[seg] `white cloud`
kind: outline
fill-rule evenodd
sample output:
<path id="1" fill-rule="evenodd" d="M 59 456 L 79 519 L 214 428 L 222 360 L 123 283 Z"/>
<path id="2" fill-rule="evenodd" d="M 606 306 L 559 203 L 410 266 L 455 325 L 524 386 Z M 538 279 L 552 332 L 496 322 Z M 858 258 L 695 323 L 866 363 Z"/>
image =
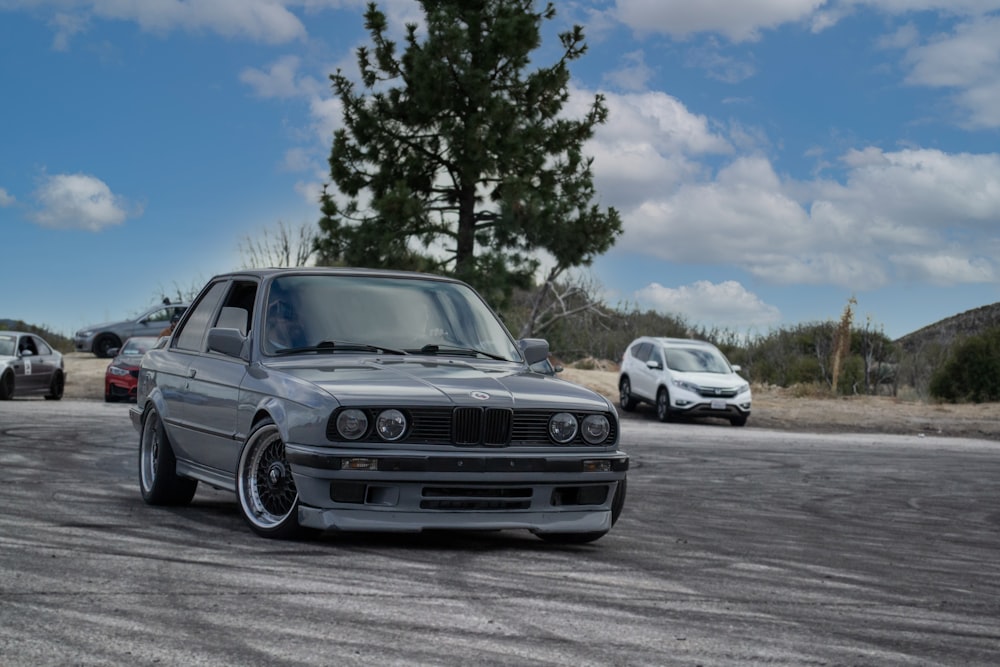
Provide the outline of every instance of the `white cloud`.
<path id="1" fill-rule="evenodd" d="M 956 89 L 954 100 L 962 115 L 962 122 L 974 128 L 1000 128 L 1000 16 L 978 18 L 958 25 L 951 33 L 935 35 L 924 44 L 911 47 L 906 53 L 904 63 L 911 69 L 904 80 L 911 85 Z"/>
<path id="2" fill-rule="evenodd" d="M 631 51 L 622 57 L 624 63 L 620 68 L 606 72 L 603 76 L 605 83 L 623 90 L 632 91 L 641 91 L 645 89 L 654 72 L 645 62 L 643 51 Z"/>
<path id="3" fill-rule="evenodd" d="M 707 281 L 698 281 L 690 285 L 672 288 L 654 282 L 636 292 L 635 297 L 642 304 L 661 312 L 679 314 L 691 324 L 728 329 L 744 330 L 748 328 L 770 326 L 781 321 L 781 312 L 775 307 L 765 303 L 756 295 L 746 290 L 738 281 L 725 281 L 717 284 Z"/>
<path id="4" fill-rule="evenodd" d="M 14 204 L 16 200 L 14 196 L 9 194 L 4 188 L 0 188 L 0 207 L 6 207 Z"/>
<path id="5" fill-rule="evenodd" d="M 42 226 L 59 229 L 81 229 L 96 232 L 110 226 L 122 224 L 130 214 L 127 204 L 123 198 L 112 193 L 109 187 L 98 178 L 84 174 L 60 174 L 46 178 L 35 194 L 40 208 L 31 216 Z M 142 210 L 136 210 L 132 215 L 138 215 Z"/>
<path id="6" fill-rule="evenodd" d="M 176 30 L 192 32 L 210 32 L 229 37 L 274 44 L 304 39 L 306 35 L 305 26 L 288 7 L 303 4 L 301 0 L 91 0 L 86 3 L 75 3 L 64 0 L 33 0 L 22 4 L 35 8 L 49 6 L 59 10 L 70 8 L 72 12 L 60 11 L 51 22 L 56 31 L 53 46 L 57 50 L 67 50 L 71 39 L 88 28 L 92 18 L 133 22 L 145 31 L 163 34 Z M 359 3 L 345 2 L 315 3 L 305 0 L 307 5 L 336 7 L 342 5 L 355 6 Z"/>
<path id="7" fill-rule="evenodd" d="M 297 56 L 288 55 L 280 58 L 272 63 L 266 71 L 254 68 L 246 68 L 241 72 L 239 77 L 242 82 L 250 86 L 259 97 L 266 98 L 293 98 L 318 94 L 322 87 L 313 77 L 298 75 L 300 60 Z"/>
<path id="8" fill-rule="evenodd" d="M 825 0 L 700 0 L 696 2 L 685 0 L 617 0 L 617 17 L 638 33 L 659 32 L 681 39 L 693 34 L 707 32 L 723 34 L 733 42 L 752 41 L 759 39 L 762 30 L 774 28 L 786 23 L 804 20 L 825 3 Z"/>

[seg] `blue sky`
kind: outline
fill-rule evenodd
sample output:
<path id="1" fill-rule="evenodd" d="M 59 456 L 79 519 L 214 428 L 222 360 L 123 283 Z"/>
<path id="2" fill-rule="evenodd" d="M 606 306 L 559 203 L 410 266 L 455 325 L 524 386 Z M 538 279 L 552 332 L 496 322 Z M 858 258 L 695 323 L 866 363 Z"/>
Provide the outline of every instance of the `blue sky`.
<path id="1" fill-rule="evenodd" d="M 590 51 L 574 64 L 570 113 L 578 116 L 597 92 L 606 96 L 611 116 L 588 145 L 601 205 L 618 207 L 626 229 L 619 241 L 585 276 L 612 306 L 630 304 L 680 315 L 694 324 L 756 334 L 797 323 L 838 319 L 850 296 L 857 297 L 856 323 L 868 319 L 893 339 L 959 312 L 1000 301 L 1000 0 L 561 0 L 537 61 L 550 64 L 557 33 L 575 22 L 584 26 Z M 354 49 L 369 42 L 362 26 L 363 0 L 0 0 L 0 318 L 22 319 L 67 335 L 84 325 L 136 314 L 162 297 L 195 291 L 211 276 L 243 265 L 247 241 L 278 230 L 315 224 L 333 131 L 341 121 L 327 76 L 338 68 L 356 73 Z M 379 1 L 397 34 L 422 15 L 414 0 Z"/>

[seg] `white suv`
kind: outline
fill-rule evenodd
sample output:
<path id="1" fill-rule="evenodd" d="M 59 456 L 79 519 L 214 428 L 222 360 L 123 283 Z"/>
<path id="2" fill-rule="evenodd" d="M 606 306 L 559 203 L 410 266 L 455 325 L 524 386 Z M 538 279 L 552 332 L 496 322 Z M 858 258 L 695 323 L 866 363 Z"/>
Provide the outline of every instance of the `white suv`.
<path id="1" fill-rule="evenodd" d="M 730 364 L 724 355 L 712 344 L 697 340 L 657 337 L 640 337 L 631 343 L 623 355 L 619 379 L 620 405 L 623 410 L 632 412 L 640 401 L 654 404 L 659 421 L 669 421 L 678 416 L 725 418 L 734 426 L 744 426 L 751 412 L 751 393 L 749 383 L 737 373 L 742 368 Z"/>

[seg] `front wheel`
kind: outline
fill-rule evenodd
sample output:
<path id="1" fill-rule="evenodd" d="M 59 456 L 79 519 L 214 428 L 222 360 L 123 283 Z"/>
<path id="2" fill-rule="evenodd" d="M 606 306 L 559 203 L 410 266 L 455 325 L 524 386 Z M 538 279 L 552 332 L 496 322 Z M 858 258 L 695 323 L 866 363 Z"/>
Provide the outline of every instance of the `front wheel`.
<path id="1" fill-rule="evenodd" d="M 56 371 L 53 375 L 52 379 L 50 383 L 49 392 L 43 397 L 48 400 L 59 400 L 63 397 L 65 384 L 65 378 L 62 371 Z"/>
<path id="2" fill-rule="evenodd" d="M 93 350 L 95 355 L 100 358 L 111 358 L 110 350 L 117 347 L 120 347 L 121 343 L 117 337 L 112 334 L 103 334 L 95 341 Z"/>
<path id="3" fill-rule="evenodd" d="M 140 437 L 139 458 L 139 478 L 141 494 L 146 503 L 152 505 L 187 505 L 193 498 L 197 489 L 197 480 L 181 477 L 176 474 L 176 459 L 160 419 L 156 411 L 152 409 L 144 419 Z"/>
<path id="4" fill-rule="evenodd" d="M 300 536 L 302 531 L 298 523 L 298 494 L 285 453 L 285 449 L 278 428 L 273 421 L 266 419 L 257 424 L 249 436 L 240 458 L 237 470 L 237 491 L 241 513 L 252 530 L 259 535 L 267 538 L 286 539 Z"/>
<path id="5" fill-rule="evenodd" d="M 673 417 L 670 408 L 670 403 L 669 394 L 666 389 L 661 387 L 657 393 L 656 404 L 656 414 L 659 421 L 664 422 L 672 421 Z"/>

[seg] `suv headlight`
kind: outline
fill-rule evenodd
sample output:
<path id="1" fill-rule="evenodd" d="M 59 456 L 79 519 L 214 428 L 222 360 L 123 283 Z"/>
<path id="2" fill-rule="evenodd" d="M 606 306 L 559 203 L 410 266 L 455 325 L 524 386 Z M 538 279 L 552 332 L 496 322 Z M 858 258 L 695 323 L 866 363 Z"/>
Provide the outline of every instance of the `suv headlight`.
<path id="1" fill-rule="evenodd" d="M 741 385 L 737 390 L 737 394 L 740 394 L 745 393 L 750 391 L 750 385 L 748 383 Z"/>
<path id="2" fill-rule="evenodd" d="M 677 387 L 693 393 L 700 393 L 700 388 L 696 385 L 692 383 L 683 380 L 673 379 L 672 384 Z"/>

